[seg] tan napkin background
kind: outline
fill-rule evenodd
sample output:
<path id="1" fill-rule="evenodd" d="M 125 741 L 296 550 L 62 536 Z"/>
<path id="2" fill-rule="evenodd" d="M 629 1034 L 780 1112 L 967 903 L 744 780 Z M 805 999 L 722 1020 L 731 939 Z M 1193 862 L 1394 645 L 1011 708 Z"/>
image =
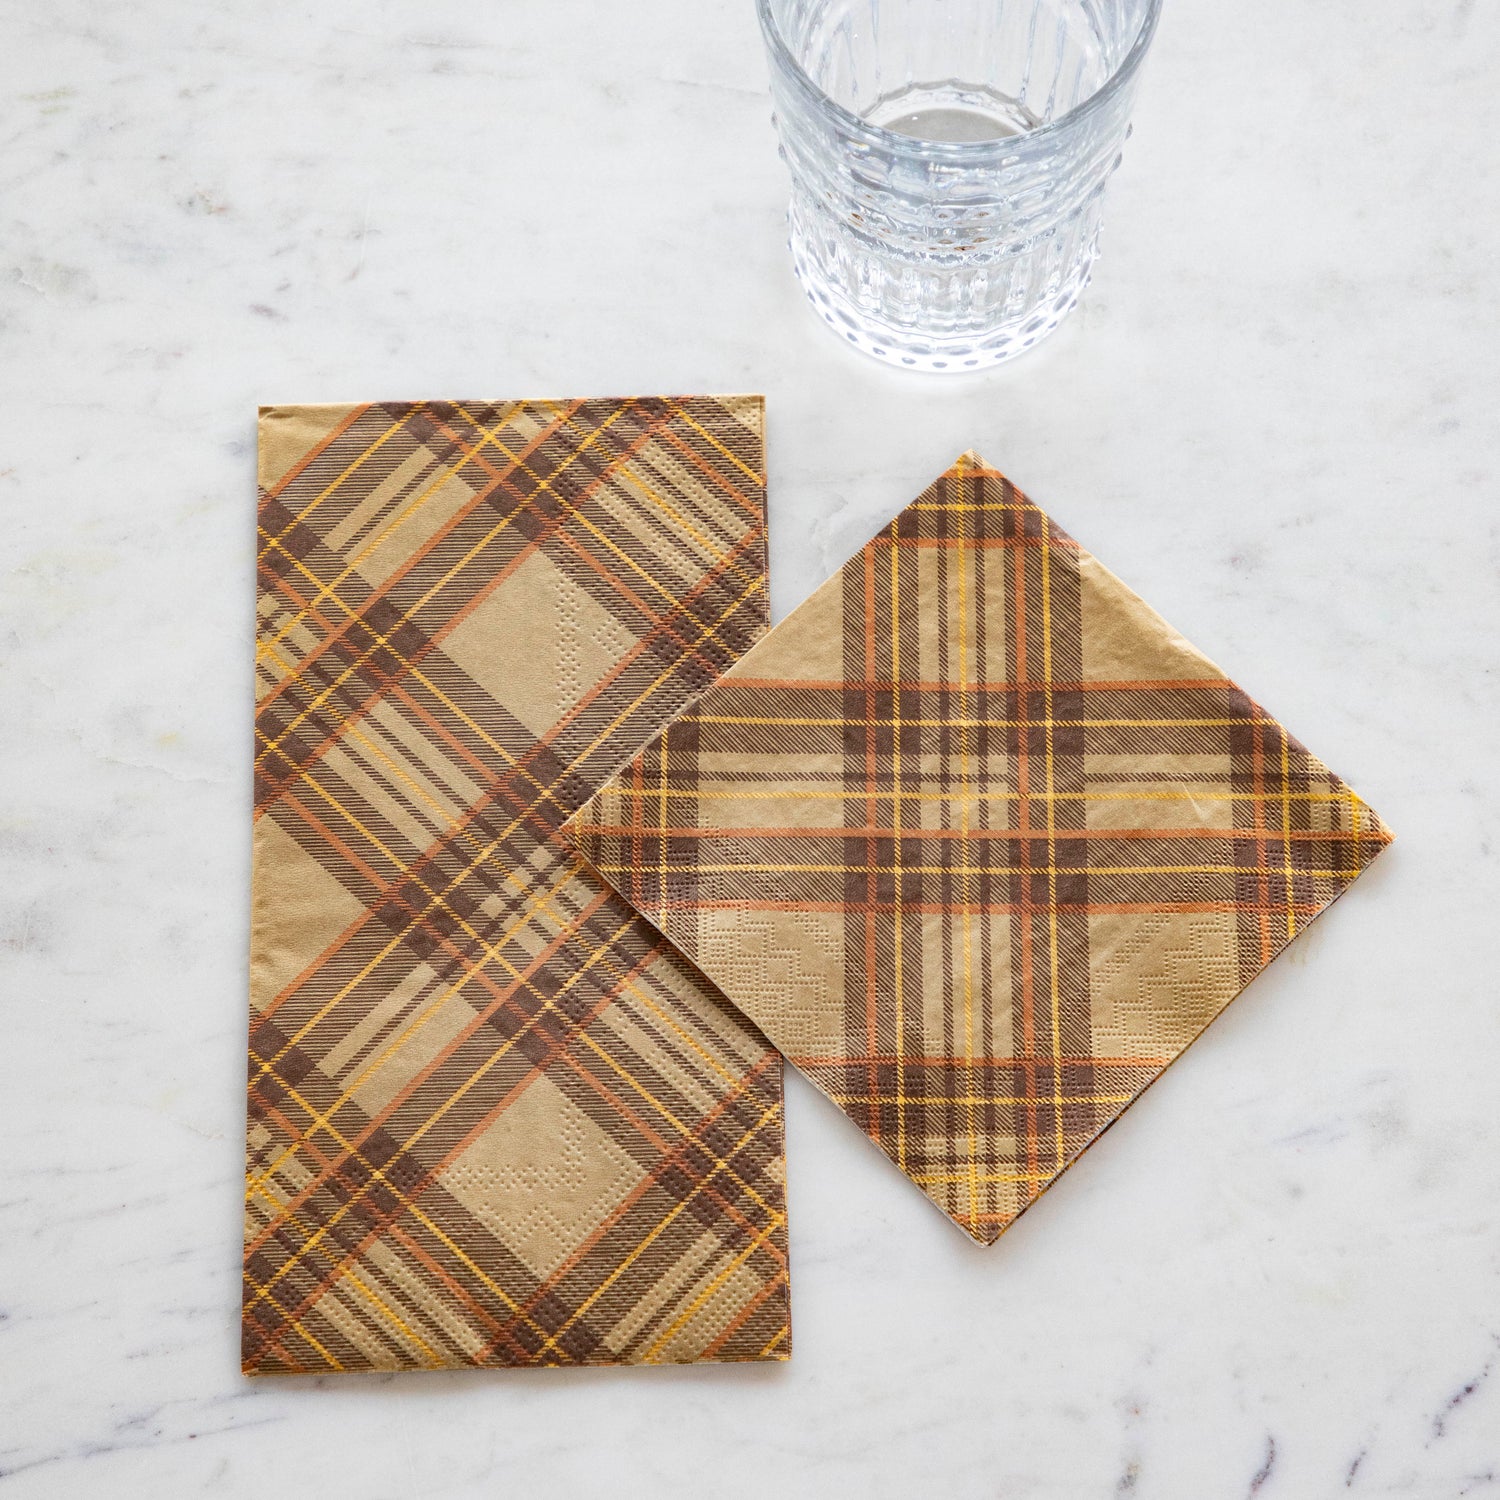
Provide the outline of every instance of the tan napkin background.
<path id="1" fill-rule="evenodd" d="M 1218 669 L 979 457 L 969 453 L 656 738 L 580 810 L 570 827 L 591 864 L 701 969 L 952 1218 L 979 1242 L 991 1242 L 1121 1113 L 1284 946 L 1353 881 L 1390 839 L 1374 812 Z"/>
<path id="2" fill-rule="evenodd" d="M 243 1359 L 249 1373 L 494 1365 L 781 1359 L 789 1352 L 780 1059 L 758 1032 L 582 863 L 558 828 L 608 774 L 744 651 L 766 625 L 762 402 L 756 396 L 575 402 L 441 403 L 269 408 L 262 412 L 251 1004 Z"/>

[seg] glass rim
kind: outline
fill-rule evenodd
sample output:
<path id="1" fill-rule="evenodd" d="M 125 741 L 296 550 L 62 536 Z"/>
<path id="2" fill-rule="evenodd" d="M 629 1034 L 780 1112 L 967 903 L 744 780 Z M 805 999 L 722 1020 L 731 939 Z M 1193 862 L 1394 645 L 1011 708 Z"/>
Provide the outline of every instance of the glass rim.
<path id="1" fill-rule="evenodd" d="M 1146 13 L 1128 54 L 1098 89 L 1060 116 L 1023 134 L 984 141 L 950 142 L 929 141 L 872 124 L 837 102 L 814 81 L 789 48 L 771 12 L 771 0 L 755 0 L 761 31 L 775 61 L 781 64 L 817 108 L 834 116 L 845 128 L 891 150 L 922 153 L 955 162 L 973 162 L 1014 155 L 1034 141 L 1047 141 L 1085 120 L 1116 95 L 1139 70 L 1155 32 L 1164 0 L 1146 0 Z"/>

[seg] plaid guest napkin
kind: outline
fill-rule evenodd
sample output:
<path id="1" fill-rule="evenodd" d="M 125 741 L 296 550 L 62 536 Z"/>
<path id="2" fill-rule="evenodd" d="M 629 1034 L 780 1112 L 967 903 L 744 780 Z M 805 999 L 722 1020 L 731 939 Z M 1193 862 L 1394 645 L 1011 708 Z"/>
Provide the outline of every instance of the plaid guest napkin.
<path id="1" fill-rule="evenodd" d="M 243 1362 L 250 1373 L 454 1366 L 783 1359 L 789 1351 L 780 1060 L 761 1034 L 580 861 L 559 826 L 614 770 L 749 646 L 766 625 L 762 402 L 745 397 L 269 408 L 262 413 L 251 1012 Z"/>
<path id="2" fill-rule="evenodd" d="M 1373 812 L 1266 713 L 1002 477 L 969 453 L 648 745 L 581 810 L 570 826 L 590 863 L 686 955 L 973 1238 L 990 1243 L 1122 1112 L 1279 951 L 1362 872 L 1390 838 Z"/>

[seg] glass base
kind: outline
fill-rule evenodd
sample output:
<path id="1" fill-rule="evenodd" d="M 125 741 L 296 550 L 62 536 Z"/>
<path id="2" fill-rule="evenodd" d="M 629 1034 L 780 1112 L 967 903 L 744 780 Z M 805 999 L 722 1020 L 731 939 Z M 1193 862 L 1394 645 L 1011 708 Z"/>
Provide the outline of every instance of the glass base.
<path id="1" fill-rule="evenodd" d="M 815 311 L 833 331 L 858 350 L 885 363 L 914 371 L 961 374 L 993 367 L 1025 353 L 1053 332 L 1077 305 L 1090 280 L 1097 242 L 1090 243 L 1061 283 L 1040 302 L 1031 302 L 1011 318 L 983 330 L 936 337 L 888 323 L 857 307 L 822 271 L 818 258 L 807 253 L 799 241 L 794 216 L 789 244 L 795 273 Z"/>

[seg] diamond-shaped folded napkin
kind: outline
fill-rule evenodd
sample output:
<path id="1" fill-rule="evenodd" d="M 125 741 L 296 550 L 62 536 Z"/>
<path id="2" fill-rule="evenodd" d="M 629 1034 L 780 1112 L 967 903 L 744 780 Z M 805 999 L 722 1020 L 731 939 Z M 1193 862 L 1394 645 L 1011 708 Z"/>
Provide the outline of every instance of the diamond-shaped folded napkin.
<path id="1" fill-rule="evenodd" d="M 753 641 L 766 625 L 762 402 L 747 398 L 281 407 L 262 411 L 251 1011 L 243 1356 L 247 1372 L 785 1358 L 789 1348 L 780 1059 L 761 1034 L 584 865 L 558 829 L 589 794 Z"/>
<path id="2" fill-rule="evenodd" d="M 1390 838 L 1373 812 L 1278 724 L 1008 482 L 968 454 L 636 756 L 570 824 L 585 857 L 972 1237 L 990 1243 L 1125 1109 L 1283 947 L 1358 876 Z"/>

